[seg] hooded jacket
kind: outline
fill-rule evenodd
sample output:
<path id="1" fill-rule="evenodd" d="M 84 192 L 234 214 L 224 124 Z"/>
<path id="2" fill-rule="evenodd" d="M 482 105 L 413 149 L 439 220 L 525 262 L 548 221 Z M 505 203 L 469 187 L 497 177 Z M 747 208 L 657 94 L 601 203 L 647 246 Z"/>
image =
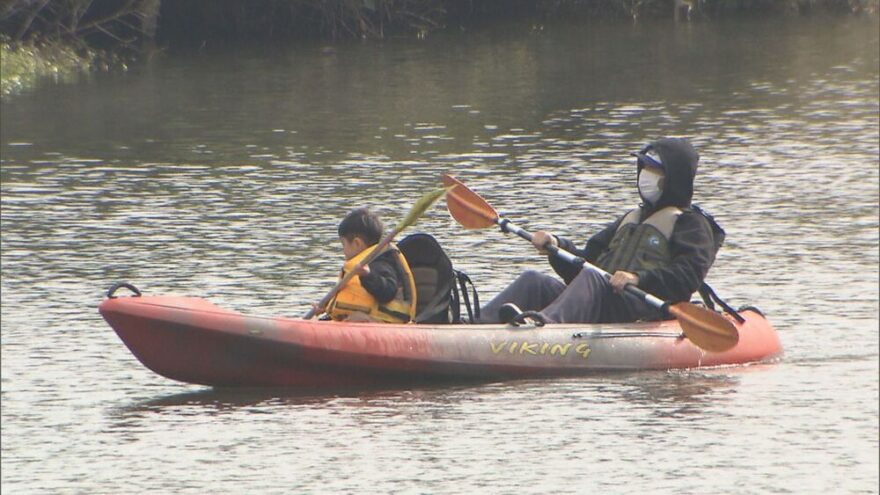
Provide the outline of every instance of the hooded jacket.
<path id="1" fill-rule="evenodd" d="M 659 155 L 665 170 L 665 178 L 662 195 L 654 205 L 639 204 L 641 222 L 660 209 L 669 206 L 674 206 L 684 210 L 675 223 L 670 239 L 671 263 L 649 270 L 638 270 L 634 273 L 639 277 L 639 288 L 669 302 L 687 301 L 699 288 L 714 260 L 716 251 L 711 226 L 704 216 L 691 208 L 694 181 L 699 155 L 685 139 L 663 138 L 650 144 L 642 153 L 652 149 Z M 624 216 L 622 215 L 604 229 L 589 239 L 583 249 L 579 249 L 568 239 L 557 237 L 560 247 L 593 263 L 603 254 L 607 252 Z M 551 256 L 550 262 L 555 271 L 569 284 L 576 277 L 581 268 Z"/>

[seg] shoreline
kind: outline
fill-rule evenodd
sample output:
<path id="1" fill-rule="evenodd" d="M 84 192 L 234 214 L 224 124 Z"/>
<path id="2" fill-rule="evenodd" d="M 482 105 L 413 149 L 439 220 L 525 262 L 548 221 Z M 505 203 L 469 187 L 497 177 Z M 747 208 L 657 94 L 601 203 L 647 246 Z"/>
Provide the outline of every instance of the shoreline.
<path id="1" fill-rule="evenodd" d="M 24 10 L 14 12 L 0 22 L 0 98 L 4 99 L 32 88 L 42 79 L 67 80 L 99 70 L 122 69 L 140 60 L 148 60 L 164 50 L 203 48 L 207 44 L 232 46 L 250 42 L 281 43 L 314 41 L 331 44 L 354 40 L 379 41 L 395 38 L 423 39 L 434 33 L 483 31 L 504 22 L 532 22 L 537 30 L 557 22 L 631 18 L 634 24 L 652 20 L 689 24 L 733 19 L 776 18 L 781 19 L 831 17 L 867 17 L 877 20 L 880 0 L 829 0 L 819 1 L 789 0 L 777 3 L 758 1 L 754 8 L 746 9 L 743 3 L 723 3 L 718 0 L 652 0 L 625 8 L 624 3 L 606 0 L 587 6 L 564 0 L 551 6 L 538 1 L 511 0 L 510 11 L 501 11 L 486 4 L 469 3 L 470 9 L 463 9 L 457 0 L 430 0 L 425 3 L 438 7 L 419 24 L 401 20 L 392 3 L 373 0 L 343 11 L 327 13 L 321 26 L 287 12 L 286 16 L 267 16 L 279 6 L 269 7 L 259 0 L 243 5 L 237 15 L 218 16 L 213 3 L 201 0 L 186 5 L 150 0 L 141 11 L 127 6 L 107 18 L 121 21 L 114 30 L 99 26 L 87 9 L 80 13 L 80 30 L 62 36 L 52 29 L 59 20 L 43 19 L 44 25 L 35 25 L 32 18 L 21 21 Z M 301 10 L 328 8 L 305 2 L 299 5 Z M 264 6 L 260 19 L 252 18 Z M 132 20 L 140 19 L 138 26 Z"/>
<path id="2" fill-rule="evenodd" d="M 97 56 L 94 52 L 88 51 L 84 54 L 60 42 L 38 45 L 33 43 L 15 44 L 3 39 L 0 43 L 0 57 L 3 61 L 0 65 L 0 97 L 7 98 L 19 92 L 33 87 L 39 80 L 50 78 L 57 80 L 65 80 L 83 73 L 88 73 L 96 67 Z"/>

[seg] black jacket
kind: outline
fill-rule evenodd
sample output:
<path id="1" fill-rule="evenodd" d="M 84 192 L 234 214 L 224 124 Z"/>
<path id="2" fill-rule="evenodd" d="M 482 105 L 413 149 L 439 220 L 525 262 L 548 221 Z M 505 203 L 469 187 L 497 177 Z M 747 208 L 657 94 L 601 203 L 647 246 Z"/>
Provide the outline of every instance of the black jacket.
<path id="1" fill-rule="evenodd" d="M 368 275 L 360 276 L 360 280 L 363 287 L 381 304 L 387 303 L 395 298 L 399 287 L 406 287 L 405 283 L 403 270 L 399 267 L 392 250 L 388 250 L 375 258 L 369 265 L 370 271 Z"/>
<path id="2" fill-rule="evenodd" d="M 703 215 L 690 208 L 693 191 L 693 184 L 699 158 L 697 154 L 685 140 L 665 138 L 651 144 L 663 161 L 666 177 L 662 195 L 656 205 L 640 204 L 642 221 L 656 211 L 667 206 L 677 206 L 684 211 L 676 221 L 670 241 L 672 261 L 668 266 L 646 271 L 636 271 L 639 278 L 639 287 L 649 293 L 670 302 L 687 301 L 700 286 L 714 261 L 716 252 L 711 225 Z M 557 238 L 560 247 L 595 264 L 599 256 L 607 251 L 622 219 L 623 215 L 589 239 L 583 249 L 579 249 L 569 239 Z M 581 268 L 551 256 L 550 262 L 555 271 L 568 283 L 579 273 Z"/>

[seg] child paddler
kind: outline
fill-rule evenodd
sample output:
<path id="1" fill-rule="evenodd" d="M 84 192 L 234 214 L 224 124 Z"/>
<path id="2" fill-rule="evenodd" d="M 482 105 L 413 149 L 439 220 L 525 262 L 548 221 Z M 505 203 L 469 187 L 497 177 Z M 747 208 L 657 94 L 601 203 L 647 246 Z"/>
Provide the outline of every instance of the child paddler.
<path id="1" fill-rule="evenodd" d="M 416 300 L 415 282 L 408 264 L 397 248 L 392 244 L 381 254 L 368 264 L 361 268 L 327 305 L 326 313 L 334 320 L 365 321 L 397 323 L 407 323 L 415 318 Z M 384 228 L 378 216 L 366 208 L 358 208 L 347 214 L 337 227 L 345 260 L 340 277 L 351 271 L 376 248 L 382 237 Z"/>

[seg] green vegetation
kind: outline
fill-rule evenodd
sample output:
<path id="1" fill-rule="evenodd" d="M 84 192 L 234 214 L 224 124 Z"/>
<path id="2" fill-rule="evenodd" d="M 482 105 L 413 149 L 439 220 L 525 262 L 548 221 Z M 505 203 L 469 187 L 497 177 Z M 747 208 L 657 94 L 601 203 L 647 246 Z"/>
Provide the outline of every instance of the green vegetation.
<path id="1" fill-rule="evenodd" d="M 23 88 L 31 86 L 39 77 L 52 77 L 62 79 L 71 77 L 82 71 L 86 71 L 92 68 L 95 58 L 93 54 L 81 55 L 69 47 L 59 44 L 37 45 L 32 43 L 18 44 L 11 43 L 7 40 L 0 40 L 0 95 L 5 97 Z"/>
<path id="2" fill-rule="evenodd" d="M 65 77 L 99 66 L 116 67 L 153 54 L 156 44 L 165 48 L 212 45 L 258 40 L 280 43 L 293 39 L 382 39 L 391 36 L 411 36 L 421 38 L 436 30 L 472 29 L 500 20 L 527 20 L 542 24 L 558 19 L 582 19 L 613 18 L 634 20 L 662 18 L 696 22 L 734 16 L 841 14 L 877 14 L 880 0 L 186 0 L 39 0 L 10 0 L 0 6 L 0 42 L 2 49 L 2 94 L 6 95 L 28 85 L 41 76 Z"/>

